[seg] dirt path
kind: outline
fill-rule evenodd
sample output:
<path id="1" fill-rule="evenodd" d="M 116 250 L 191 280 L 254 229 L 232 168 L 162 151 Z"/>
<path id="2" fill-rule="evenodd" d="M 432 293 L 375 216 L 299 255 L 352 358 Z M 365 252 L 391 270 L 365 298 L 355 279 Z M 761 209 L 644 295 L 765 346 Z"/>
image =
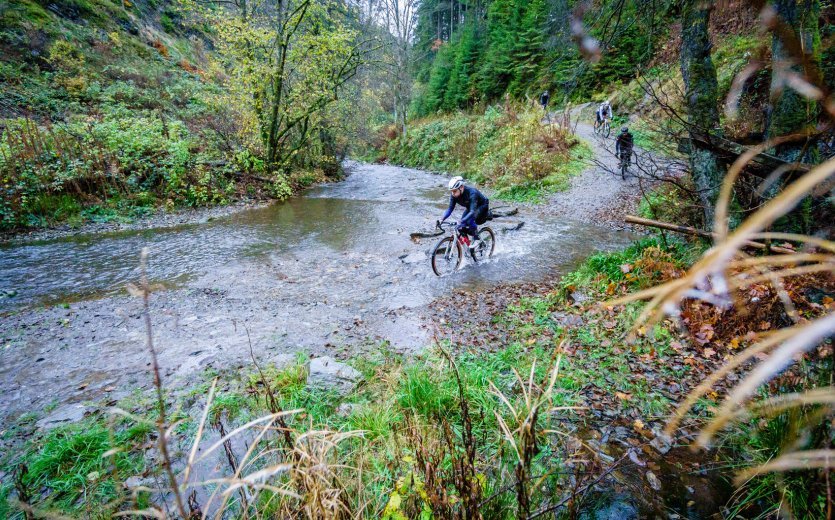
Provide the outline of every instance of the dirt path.
<path id="1" fill-rule="evenodd" d="M 617 173 L 619 168 L 618 161 L 614 151 L 616 134 L 620 130 L 613 127 L 611 136 L 607 139 L 595 134 L 591 123 L 583 122 L 590 119 L 582 110 L 590 105 L 586 104 L 572 110 L 572 120 L 583 118 L 576 126 L 576 135 L 590 144 L 594 152 L 594 156 L 583 173 L 573 178 L 569 189 L 553 195 L 542 208 L 550 214 L 594 225 L 603 225 L 619 229 L 633 229 L 622 221 L 627 214 L 636 214 L 641 196 L 641 185 L 635 176 L 623 180 Z M 651 167 L 651 163 L 664 167 L 673 164 L 660 159 L 651 153 L 635 147 L 635 159 L 640 168 L 646 170 Z M 644 181 L 643 188 L 648 190 L 653 183 Z M 557 114 L 550 116 L 555 119 Z M 642 233 L 647 230 L 639 229 Z"/>

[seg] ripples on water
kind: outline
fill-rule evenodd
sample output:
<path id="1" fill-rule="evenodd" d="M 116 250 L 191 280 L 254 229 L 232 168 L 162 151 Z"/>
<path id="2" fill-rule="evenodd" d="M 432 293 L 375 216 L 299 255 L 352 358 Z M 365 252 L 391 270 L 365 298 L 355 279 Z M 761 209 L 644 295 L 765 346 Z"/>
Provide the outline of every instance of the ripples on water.
<path id="1" fill-rule="evenodd" d="M 480 288 L 502 281 L 529 281 L 563 269 L 594 251 L 622 246 L 631 239 L 628 235 L 585 224 L 529 215 L 497 220 L 491 224 L 497 232 L 497 248 L 493 260 L 475 269 L 467 265 L 459 272 L 442 280 L 434 277 L 427 261 L 402 262 L 398 257 L 430 249 L 435 239 L 425 239 L 417 246 L 408 239 L 411 231 L 430 228 L 446 207 L 445 178 L 423 172 L 380 165 L 362 165 L 344 182 L 312 188 L 302 196 L 265 208 L 246 211 L 211 222 L 160 229 L 89 235 L 0 247 L 0 293 L 7 293 L 0 301 L 0 309 L 83 298 L 91 298 L 121 290 L 125 284 L 136 279 L 140 249 L 150 247 L 149 275 L 155 281 L 174 287 L 218 269 L 229 269 L 251 261 L 291 267 L 288 271 L 299 283 L 294 284 L 298 298 L 306 298 L 306 281 L 316 281 L 352 267 L 351 262 L 360 261 L 373 267 L 357 270 L 350 283 L 334 284 L 333 291 L 364 293 L 375 287 L 390 305 L 420 304 L 456 286 Z M 520 231 L 501 233 L 503 222 L 526 220 Z"/>

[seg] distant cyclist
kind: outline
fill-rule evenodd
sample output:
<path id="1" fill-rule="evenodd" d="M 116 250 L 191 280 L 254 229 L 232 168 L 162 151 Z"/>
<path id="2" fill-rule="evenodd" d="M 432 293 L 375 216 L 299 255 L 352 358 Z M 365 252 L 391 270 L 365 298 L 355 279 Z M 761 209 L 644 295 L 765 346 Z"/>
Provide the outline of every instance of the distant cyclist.
<path id="1" fill-rule="evenodd" d="M 441 221 L 445 221 L 452 213 L 456 205 L 463 206 L 464 212 L 457 227 L 461 233 L 472 237 L 469 248 L 474 249 L 477 245 L 477 226 L 483 224 L 488 220 L 489 212 L 489 199 L 475 188 L 465 185 L 463 178 L 455 175 L 449 182 L 448 187 L 451 193 L 449 205 Z"/>
<path id="2" fill-rule="evenodd" d="M 609 100 L 604 100 L 598 107 L 596 114 L 596 126 L 600 126 L 607 119 L 612 119 L 613 115 L 612 109 Z"/>
<path id="3" fill-rule="evenodd" d="M 622 163 L 625 162 L 627 166 L 630 164 L 634 142 L 633 134 L 630 133 L 628 127 L 623 127 L 616 140 L 615 147 L 615 151 L 616 155 Z"/>
<path id="4" fill-rule="evenodd" d="M 539 99 L 540 104 L 547 113 L 547 107 L 550 100 L 550 95 L 548 90 L 545 90 L 541 95 Z"/>

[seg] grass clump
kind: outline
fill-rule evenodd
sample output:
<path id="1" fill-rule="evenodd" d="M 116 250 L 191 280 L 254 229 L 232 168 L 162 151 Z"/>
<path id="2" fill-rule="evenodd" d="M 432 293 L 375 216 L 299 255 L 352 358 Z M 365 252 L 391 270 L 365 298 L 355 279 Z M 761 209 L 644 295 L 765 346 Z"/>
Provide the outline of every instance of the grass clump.
<path id="1" fill-rule="evenodd" d="M 40 494 L 44 497 L 43 507 L 74 513 L 90 512 L 90 507 L 105 506 L 120 495 L 123 479 L 144 470 L 145 461 L 141 454 L 134 450 L 137 443 L 147 437 L 149 429 L 142 426 L 125 427 L 115 432 L 98 418 L 51 431 L 40 441 L 31 444 L 22 459 L 15 465 L 20 477 L 18 486 L 28 491 L 30 496 Z"/>

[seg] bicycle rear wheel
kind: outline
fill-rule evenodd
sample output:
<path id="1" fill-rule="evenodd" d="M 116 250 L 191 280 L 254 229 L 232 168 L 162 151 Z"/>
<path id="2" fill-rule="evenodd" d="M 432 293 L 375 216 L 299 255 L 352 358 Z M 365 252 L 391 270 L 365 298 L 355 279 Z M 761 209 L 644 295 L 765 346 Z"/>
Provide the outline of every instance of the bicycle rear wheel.
<path id="1" fill-rule="evenodd" d="M 495 235 L 491 228 L 487 227 L 483 227 L 478 232 L 478 239 L 482 241 L 473 253 L 473 258 L 478 262 L 488 259 L 492 256 L 495 246 Z"/>
<path id="2" fill-rule="evenodd" d="M 448 236 L 443 238 L 434 246 L 431 256 L 431 263 L 433 271 L 437 276 L 443 276 L 451 273 L 458 269 L 460 265 L 462 257 L 462 249 L 460 244 L 453 241 L 453 237 Z"/>

